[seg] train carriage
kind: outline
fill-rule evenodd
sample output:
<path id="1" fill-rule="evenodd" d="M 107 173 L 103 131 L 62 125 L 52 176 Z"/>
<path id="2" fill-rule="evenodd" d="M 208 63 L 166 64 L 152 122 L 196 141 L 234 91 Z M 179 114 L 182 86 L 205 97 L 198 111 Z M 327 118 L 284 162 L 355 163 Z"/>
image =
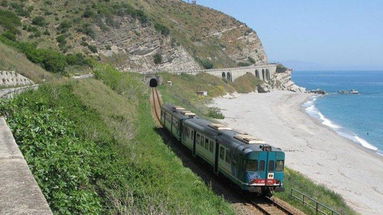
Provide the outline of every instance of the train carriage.
<path id="1" fill-rule="evenodd" d="M 180 107 L 165 104 L 161 108 L 161 121 L 165 128 L 190 150 L 194 156 L 198 156 L 212 166 L 215 173 L 223 175 L 239 186 L 242 190 L 256 193 L 264 195 L 268 195 L 273 191 L 283 191 L 284 163 L 285 155 L 281 149 L 270 146 L 263 141 L 255 138 L 247 134 L 236 131 L 226 127 L 220 124 L 216 124 L 204 119 L 198 118 L 192 113 Z"/>

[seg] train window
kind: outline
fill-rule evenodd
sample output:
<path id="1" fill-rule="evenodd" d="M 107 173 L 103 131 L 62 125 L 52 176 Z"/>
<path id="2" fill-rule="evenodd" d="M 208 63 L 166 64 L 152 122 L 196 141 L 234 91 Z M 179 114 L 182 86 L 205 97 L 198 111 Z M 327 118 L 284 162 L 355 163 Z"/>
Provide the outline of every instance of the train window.
<path id="1" fill-rule="evenodd" d="M 210 141 L 209 150 L 210 152 L 214 152 L 213 151 L 214 142 L 212 140 Z"/>
<path id="2" fill-rule="evenodd" d="M 259 171 L 264 171 L 265 169 L 265 162 L 266 161 L 262 160 L 261 159 L 259 167 Z"/>
<path id="3" fill-rule="evenodd" d="M 200 136 L 199 132 L 198 134 L 197 132 L 196 139 L 196 143 L 199 144 Z"/>
<path id="4" fill-rule="evenodd" d="M 246 171 L 258 171 L 258 160 L 247 160 Z"/>
<path id="5" fill-rule="evenodd" d="M 284 161 L 282 160 L 277 160 L 276 163 L 276 171 L 283 171 L 284 167 Z"/>
<path id="6" fill-rule="evenodd" d="M 270 160 L 269 163 L 268 171 L 274 171 L 275 163 L 273 160 Z"/>
<path id="7" fill-rule="evenodd" d="M 225 159 L 227 163 L 230 163 L 230 154 L 229 150 L 226 150 L 226 157 L 225 158 L 227 159 Z"/>
<path id="8" fill-rule="evenodd" d="M 220 149 L 220 159 L 224 160 L 225 151 L 224 147 L 221 146 Z"/>
<path id="9" fill-rule="evenodd" d="M 205 149 L 208 149 L 209 147 L 209 139 L 207 138 L 205 138 Z"/>

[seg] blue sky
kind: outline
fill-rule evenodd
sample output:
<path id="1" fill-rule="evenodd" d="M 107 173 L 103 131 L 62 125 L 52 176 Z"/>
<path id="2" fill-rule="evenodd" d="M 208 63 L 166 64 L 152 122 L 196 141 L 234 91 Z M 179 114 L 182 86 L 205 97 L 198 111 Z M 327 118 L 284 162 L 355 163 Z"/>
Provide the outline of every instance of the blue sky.
<path id="1" fill-rule="evenodd" d="M 312 70 L 318 69 L 323 70 L 383 70 L 383 0 L 275 0 L 197 0 L 198 4 L 219 10 L 236 18 L 255 30 L 262 41 L 270 62 L 280 62 L 299 70 L 305 69 Z"/>

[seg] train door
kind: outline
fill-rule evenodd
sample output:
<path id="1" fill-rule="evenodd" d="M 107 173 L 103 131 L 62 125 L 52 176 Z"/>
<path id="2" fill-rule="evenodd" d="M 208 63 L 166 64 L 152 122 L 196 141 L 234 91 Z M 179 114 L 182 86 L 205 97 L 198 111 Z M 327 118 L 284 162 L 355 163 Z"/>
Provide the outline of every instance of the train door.
<path id="1" fill-rule="evenodd" d="M 196 150 L 196 130 L 192 130 L 192 155 L 195 156 Z"/>
<path id="2" fill-rule="evenodd" d="M 266 171 L 266 183 L 267 185 L 269 181 L 269 184 L 274 184 L 274 180 L 275 174 L 274 176 L 275 168 L 276 152 L 267 152 L 267 156 Z"/>
<path id="3" fill-rule="evenodd" d="M 267 177 L 266 165 L 268 158 L 268 153 L 263 151 L 259 153 L 259 164 L 258 162 L 259 167 L 258 168 L 259 174 L 262 179 L 266 179 Z"/>
<path id="4" fill-rule="evenodd" d="M 218 171 L 219 153 L 219 143 L 217 139 L 215 141 L 214 160 L 214 170 L 215 174 L 217 174 L 218 176 L 219 171 Z"/>

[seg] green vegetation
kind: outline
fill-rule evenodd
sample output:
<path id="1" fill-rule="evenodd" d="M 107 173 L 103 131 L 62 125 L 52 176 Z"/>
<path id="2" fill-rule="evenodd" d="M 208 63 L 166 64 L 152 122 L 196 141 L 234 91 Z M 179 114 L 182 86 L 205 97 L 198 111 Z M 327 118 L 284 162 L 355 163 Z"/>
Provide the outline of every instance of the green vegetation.
<path id="1" fill-rule="evenodd" d="M 222 114 L 220 109 L 216 107 L 210 107 L 208 110 L 207 116 L 211 118 L 218 119 L 224 119 L 224 115 Z"/>
<path id="2" fill-rule="evenodd" d="M 216 108 L 208 108 L 206 105 L 212 98 L 223 95 L 234 91 L 234 89 L 240 92 L 252 92 L 261 81 L 257 79 L 251 74 L 247 74 L 235 80 L 234 84 L 228 84 L 217 78 L 207 74 L 202 73 L 195 76 L 183 74 L 179 75 L 162 74 L 165 84 L 167 80 L 172 80 L 172 86 L 159 86 L 164 102 L 182 106 L 196 113 L 201 116 L 213 118 L 220 118 L 216 116 L 218 111 Z M 346 214 L 356 214 L 351 208 L 347 206 L 341 196 L 331 191 L 327 188 L 321 185 L 318 185 L 306 177 L 286 167 L 284 184 L 287 191 L 280 193 L 275 193 L 276 196 L 293 205 L 308 214 L 315 214 L 315 212 L 303 205 L 297 201 L 290 198 L 289 193 L 292 187 L 301 191 L 307 194 L 338 211 L 342 211 Z M 208 97 L 199 97 L 194 93 L 200 90 L 207 90 L 209 95 Z"/>
<path id="3" fill-rule="evenodd" d="M 39 66 L 29 61 L 26 56 L 14 49 L 0 42 L 0 70 L 11 70 L 21 74 L 29 78 L 33 81 L 38 83 L 44 80 L 48 81 L 54 78 L 53 74 L 46 71 Z"/>
<path id="4" fill-rule="evenodd" d="M 212 98 L 225 95 L 227 93 L 232 93 L 235 91 L 234 87 L 227 83 L 221 79 L 206 73 L 200 73 L 196 75 L 180 74 L 182 75 L 174 75 L 166 73 L 162 73 L 161 76 L 165 84 L 168 81 L 172 81 L 172 86 L 163 85 L 158 87 L 160 89 L 162 97 L 164 102 L 182 106 L 194 112 L 199 115 L 208 115 L 209 110 L 206 106 Z M 208 96 L 205 97 L 197 95 L 197 91 L 208 91 Z"/>
<path id="5" fill-rule="evenodd" d="M 121 73 L 109 66 L 97 65 L 94 72 L 99 80 L 95 79 L 64 82 L 55 82 L 41 86 L 38 90 L 25 93 L 8 102 L 3 102 L 0 106 L 1 113 L 8 116 L 8 122 L 21 149 L 36 179 L 55 214 L 234 214 L 230 206 L 217 196 L 197 177 L 188 169 L 184 167 L 179 159 L 164 143 L 161 137 L 156 131 L 154 122 L 150 114 L 149 94 L 147 88 L 141 81 L 139 75 L 128 73 Z"/>
<path id="6" fill-rule="evenodd" d="M 0 26 L 5 29 L 5 33 L 4 31 L 3 35 L 4 36 L 11 40 L 15 40 L 16 38 L 16 34 L 19 34 L 20 32 L 17 28 L 22 25 L 19 17 L 17 15 L 10 11 L 0 9 Z"/>
<path id="7" fill-rule="evenodd" d="M 210 60 L 206 59 L 197 59 L 197 62 L 201 64 L 202 65 L 204 69 L 212 69 L 214 66 L 212 62 Z"/>
<path id="8" fill-rule="evenodd" d="M 238 93 L 246 93 L 253 92 L 257 90 L 257 86 L 261 84 L 262 82 L 260 79 L 256 78 L 253 74 L 249 73 L 245 74 L 245 75 L 238 78 L 232 83 L 234 87 Z"/>
<path id="9" fill-rule="evenodd" d="M 45 18 L 41 16 L 38 16 L 32 19 L 32 24 L 34 25 L 41 26 L 45 26 L 47 24 Z"/>
<path id="10" fill-rule="evenodd" d="M 254 58 L 250 57 L 248 57 L 248 61 L 252 64 L 255 64 L 256 62 Z"/>
<path id="11" fill-rule="evenodd" d="M 358 214 L 348 206 L 340 195 L 330 190 L 324 186 L 316 184 L 305 176 L 291 169 L 287 168 L 285 170 L 285 180 L 284 185 L 286 190 L 285 192 L 277 193 L 274 195 L 288 202 L 292 205 L 300 209 L 304 212 L 308 214 L 315 214 L 315 211 L 307 207 L 303 206 L 301 202 L 290 198 L 290 194 L 291 188 L 296 189 L 306 194 L 324 204 L 330 207 L 338 212 L 342 212 L 342 214 Z"/>
<path id="12" fill-rule="evenodd" d="M 66 67 L 70 65 L 77 65 L 80 61 L 81 65 L 86 65 L 90 66 L 92 65 L 90 60 L 84 60 L 84 56 L 79 54 L 75 55 L 64 55 L 57 51 L 50 49 L 42 49 L 38 48 L 35 44 L 24 42 L 11 41 L 4 37 L 0 36 L 0 41 L 6 44 L 14 47 L 18 49 L 25 54 L 28 59 L 32 62 L 40 65 L 48 71 L 56 73 L 64 73 Z M 56 40 L 60 41 L 65 38 L 60 37 Z M 80 58 L 77 61 L 72 59 L 76 57 Z"/>
<path id="13" fill-rule="evenodd" d="M 155 64 L 161 64 L 162 62 L 162 56 L 161 55 L 157 53 L 157 55 L 156 53 L 153 57 L 153 60 Z"/>
<path id="14" fill-rule="evenodd" d="M 246 62 L 240 62 L 236 64 L 238 65 L 236 66 L 243 67 L 250 66 L 250 63 Z"/>
<path id="15" fill-rule="evenodd" d="M 166 36 L 168 36 L 170 34 L 170 30 L 165 26 L 161 24 L 157 23 L 155 23 L 154 28 L 163 35 Z"/>

